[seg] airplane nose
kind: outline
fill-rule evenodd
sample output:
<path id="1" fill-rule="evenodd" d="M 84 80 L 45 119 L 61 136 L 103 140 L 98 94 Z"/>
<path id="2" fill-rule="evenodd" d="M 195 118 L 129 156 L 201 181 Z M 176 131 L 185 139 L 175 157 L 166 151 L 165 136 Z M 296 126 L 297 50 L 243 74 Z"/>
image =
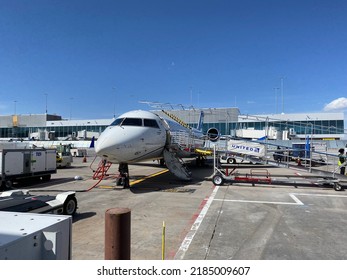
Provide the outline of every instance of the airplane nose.
<path id="1" fill-rule="evenodd" d="M 115 140 L 110 136 L 112 136 L 110 132 L 111 132 L 112 128 L 107 128 L 108 131 L 105 131 L 103 132 L 95 143 L 95 151 L 98 156 L 107 156 L 113 150 L 116 143 L 115 144 Z"/>

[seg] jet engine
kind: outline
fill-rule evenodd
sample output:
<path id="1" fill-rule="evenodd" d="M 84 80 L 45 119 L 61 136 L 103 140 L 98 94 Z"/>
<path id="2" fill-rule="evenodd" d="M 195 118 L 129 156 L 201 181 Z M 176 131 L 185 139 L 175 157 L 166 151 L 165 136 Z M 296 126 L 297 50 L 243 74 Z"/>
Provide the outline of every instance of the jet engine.
<path id="1" fill-rule="evenodd" d="M 208 139 L 213 142 L 215 142 L 220 138 L 220 134 L 218 130 L 219 129 L 214 128 L 210 128 L 209 130 L 208 128 L 207 135 Z"/>

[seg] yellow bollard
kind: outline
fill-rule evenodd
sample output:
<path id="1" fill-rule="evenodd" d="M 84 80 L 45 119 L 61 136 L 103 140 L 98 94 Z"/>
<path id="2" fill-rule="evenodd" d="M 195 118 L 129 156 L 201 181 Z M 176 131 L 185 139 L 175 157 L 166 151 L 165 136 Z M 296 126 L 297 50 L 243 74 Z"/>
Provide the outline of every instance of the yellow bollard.
<path id="1" fill-rule="evenodd" d="M 165 221 L 163 221 L 162 234 L 162 260 L 165 260 L 165 229 L 166 231 Z"/>

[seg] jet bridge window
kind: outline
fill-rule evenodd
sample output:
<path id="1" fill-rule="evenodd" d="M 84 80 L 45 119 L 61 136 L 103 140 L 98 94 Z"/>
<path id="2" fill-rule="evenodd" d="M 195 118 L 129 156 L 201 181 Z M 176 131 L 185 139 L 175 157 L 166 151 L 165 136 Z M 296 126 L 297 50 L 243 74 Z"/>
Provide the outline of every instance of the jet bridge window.
<path id="1" fill-rule="evenodd" d="M 153 119 L 144 119 L 144 126 L 146 127 L 159 128 L 157 121 Z"/>

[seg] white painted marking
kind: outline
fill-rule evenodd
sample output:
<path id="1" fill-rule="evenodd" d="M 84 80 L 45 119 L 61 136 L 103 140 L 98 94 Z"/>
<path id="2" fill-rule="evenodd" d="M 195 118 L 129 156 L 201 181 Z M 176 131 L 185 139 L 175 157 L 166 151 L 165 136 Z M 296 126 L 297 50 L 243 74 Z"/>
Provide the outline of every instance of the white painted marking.
<path id="1" fill-rule="evenodd" d="M 305 196 L 310 196 L 325 197 L 332 197 L 347 198 L 347 195 L 336 195 L 322 194 L 318 194 L 302 193 L 292 193 L 293 195 L 300 196 L 300 195 Z"/>
<path id="2" fill-rule="evenodd" d="M 219 199 L 215 199 L 215 201 L 232 202 L 247 203 L 264 204 L 268 204 L 285 205 L 304 205 L 300 200 L 296 199 L 295 202 L 284 202 L 266 201 L 262 201 L 244 200 L 235 200 Z M 296 200 L 297 200 L 299 201 L 297 202 Z"/>
<path id="3" fill-rule="evenodd" d="M 202 222 L 205 217 L 210 206 L 213 201 L 233 202 L 248 203 L 268 204 L 289 205 L 306 205 L 301 201 L 295 196 L 307 196 L 326 197 L 330 197 L 347 198 L 347 195 L 331 195 L 321 194 L 299 193 L 289 193 L 289 196 L 296 202 L 282 202 L 264 201 L 240 200 L 214 199 L 219 189 L 219 186 L 215 186 L 215 188 L 208 199 L 208 200 L 196 219 L 190 230 L 187 234 L 175 256 L 174 259 L 183 259 L 199 228 Z M 305 211 L 308 212 L 310 211 Z"/>
<path id="4" fill-rule="evenodd" d="M 296 201 L 297 205 L 304 205 L 304 203 L 299 200 L 295 195 L 296 194 L 291 194 L 293 193 L 289 194 L 291 198 L 295 201 Z"/>
<path id="5" fill-rule="evenodd" d="M 178 260 L 177 259 L 181 260 L 184 258 L 185 254 L 189 248 L 189 247 L 192 242 L 195 235 L 207 213 L 207 212 L 217 193 L 219 189 L 219 186 L 215 186 L 215 188 L 209 197 L 206 203 L 203 208 L 200 212 L 198 217 L 197 217 L 190 230 L 187 234 L 181 245 L 174 258 L 174 259 Z"/>
<path id="6" fill-rule="evenodd" d="M 217 199 L 213 199 L 216 201 L 233 202 L 248 203 L 269 204 L 288 205 L 305 205 L 302 201 L 297 198 L 296 196 L 307 196 L 326 197 L 347 198 L 347 195 L 336 195 L 320 194 L 300 193 L 290 193 L 289 195 L 295 202 L 283 202 L 263 201 L 243 200 L 237 200 Z"/>

